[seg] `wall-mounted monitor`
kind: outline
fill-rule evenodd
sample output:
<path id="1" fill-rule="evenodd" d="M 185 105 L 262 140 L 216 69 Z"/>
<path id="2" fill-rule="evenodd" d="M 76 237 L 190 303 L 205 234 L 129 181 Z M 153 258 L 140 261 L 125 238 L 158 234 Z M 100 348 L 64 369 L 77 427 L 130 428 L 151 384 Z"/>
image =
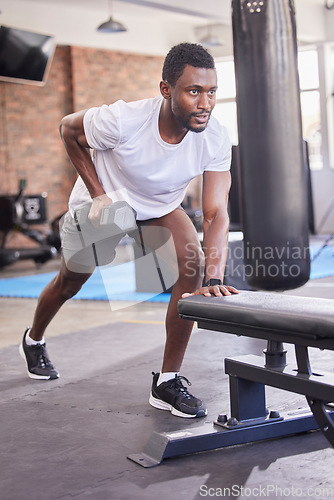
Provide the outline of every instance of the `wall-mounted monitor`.
<path id="1" fill-rule="evenodd" d="M 54 36 L 46 35 L 5 26 L 0 26 L 0 80 L 17 83 L 23 83 L 42 86 L 45 84 L 52 60 L 56 44 Z"/>

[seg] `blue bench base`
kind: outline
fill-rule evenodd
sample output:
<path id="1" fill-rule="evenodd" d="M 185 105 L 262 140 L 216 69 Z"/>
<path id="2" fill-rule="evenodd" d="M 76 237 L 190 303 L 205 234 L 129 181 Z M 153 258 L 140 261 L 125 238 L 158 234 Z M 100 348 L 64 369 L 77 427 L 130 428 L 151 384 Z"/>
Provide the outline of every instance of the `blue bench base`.
<path id="1" fill-rule="evenodd" d="M 264 357 L 250 355 L 225 359 L 225 372 L 229 375 L 231 417 L 221 414 L 211 428 L 206 423 L 202 426 L 169 433 L 153 433 L 142 454 L 131 454 L 128 458 L 145 467 L 157 465 L 167 458 L 221 448 L 228 446 L 296 434 L 320 428 L 330 443 L 334 446 L 334 413 L 327 402 L 334 402 L 334 374 L 321 371 L 312 371 L 308 353 L 309 346 L 334 350 L 334 300 L 314 299 L 256 292 L 243 292 L 238 295 L 223 297 L 192 296 L 179 301 L 178 306 L 180 317 L 197 322 L 200 328 L 267 340 L 267 348 L 264 352 Z M 310 411 L 304 414 L 284 417 L 274 410 L 267 415 L 265 385 L 306 396 Z M 291 368 L 286 363 L 286 352 L 282 342 L 294 345 L 296 361 L 296 366 Z"/>
<path id="2" fill-rule="evenodd" d="M 263 357 L 251 355 L 225 359 L 225 372 L 229 375 L 231 416 L 220 414 L 212 425 L 205 423 L 197 427 L 193 427 L 173 432 L 153 432 L 142 453 L 129 454 L 129 459 L 146 468 L 161 464 L 164 459 L 254 442 L 298 434 L 316 430 L 320 428 L 311 411 L 306 409 L 291 415 L 283 416 L 275 411 L 267 412 L 265 393 L 265 386 L 272 386 L 307 396 L 308 401 L 320 401 L 316 398 L 324 397 L 330 401 L 334 401 L 334 374 L 323 372 L 307 377 L 303 374 L 298 374 L 298 370 L 286 367 L 277 369 L 264 366 Z M 322 410 L 326 415 L 326 427 L 328 420 L 333 427 L 334 419 L 334 410 L 322 406 Z"/>

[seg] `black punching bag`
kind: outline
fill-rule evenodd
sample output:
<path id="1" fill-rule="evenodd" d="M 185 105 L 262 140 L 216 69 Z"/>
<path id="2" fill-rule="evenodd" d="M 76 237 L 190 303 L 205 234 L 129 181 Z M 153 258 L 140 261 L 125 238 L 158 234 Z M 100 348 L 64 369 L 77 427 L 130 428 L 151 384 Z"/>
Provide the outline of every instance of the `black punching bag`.
<path id="1" fill-rule="evenodd" d="M 272 290 L 281 290 L 299 287 L 309 279 L 310 266 L 308 232 L 307 179 L 303 147 L 297 59 L 296 31 L 294 5 L 292 0 L 232 0 L 234 52 L 237 91 L 237 95 L 242 211 L 244 238 L 244 251 L 245 273 L 249 285 L 255 289 Z"/>

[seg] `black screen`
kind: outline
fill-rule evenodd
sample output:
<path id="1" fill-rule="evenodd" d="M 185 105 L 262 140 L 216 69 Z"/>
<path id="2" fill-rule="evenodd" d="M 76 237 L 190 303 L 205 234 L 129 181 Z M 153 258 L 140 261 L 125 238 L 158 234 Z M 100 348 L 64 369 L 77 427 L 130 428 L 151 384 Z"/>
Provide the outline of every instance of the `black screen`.
<path id="1" fill-rule="evenodd" d="M 47 71 L 52 59 L 55 47 L 55 39 L 51 36 L 9 27 L 1 26 L 0 29 L 0 79 L 7 81 L 15 81 L 18 83 L 30 83 L 40 85 L 44 84 L 47 75 Z"/>

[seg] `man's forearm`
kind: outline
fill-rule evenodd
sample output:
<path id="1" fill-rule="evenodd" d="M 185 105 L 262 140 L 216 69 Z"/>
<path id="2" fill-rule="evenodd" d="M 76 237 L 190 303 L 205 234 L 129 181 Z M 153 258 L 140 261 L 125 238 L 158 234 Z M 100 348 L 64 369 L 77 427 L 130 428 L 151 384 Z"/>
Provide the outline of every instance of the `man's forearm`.
<path id="1" fill-rule="evenodd" d="M 60 125 L 60 134 L 70 160 L 85 184 L 92 198 L 94 198 L 106 194 L 100 183 L 96 173 L 95 167 L 92 161 L 86 140 L 83 131 L 81 113 L 76 113 L 63 119 Z"/>
<path id="2" fill-rule="evenodd" d="M 67 142 L 65 145 L 68 155 L 71 161 L 78 173 L 82 179 L 89 192 L 92 199 L 105 194 L 105 192 L 100 183 L 97 176 L 96 172 L 95 167 L 91 159 L 89 151 L 85 149 L 80 146 L 73 145 Z"/>
<path id="3" fill-rule="evenodd" d="M 203 230 L 204 234 L 203 239 L 203 248 L 205 256 L 206 272 L 205 279 L 206 281 L 212 278 L 217 278 L 223 281 L 228 251 L 228 241 L 229 219 L 227 215 L 218 215 L 211 221 L 204 220 L 203 225 Z"/>

